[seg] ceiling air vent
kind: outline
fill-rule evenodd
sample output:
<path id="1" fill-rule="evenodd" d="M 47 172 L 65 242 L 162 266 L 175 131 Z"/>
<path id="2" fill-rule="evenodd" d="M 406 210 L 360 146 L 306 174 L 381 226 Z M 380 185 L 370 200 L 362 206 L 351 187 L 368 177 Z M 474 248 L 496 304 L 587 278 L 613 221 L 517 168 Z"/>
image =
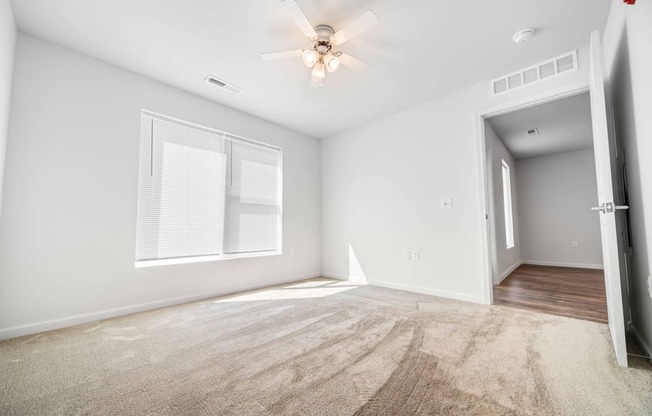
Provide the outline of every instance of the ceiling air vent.
<path id="1" fill-rule="evenodd" d="M 228 91 L 234 94 L 239 95 L 242 93 L 242 89 L 231 84 L 212 75 L 206 76 L 205 82 Z"/>
<path id="2" fill-rule="evenodd" d="M 527 136 L 531 137 L 532 136 L 538 136 L 539 134 L 538 128 L 535 128 L 527 130 Z"/>
<path id="3" fill-rule="evenodd" d="M 572 51 L 557 57 L 526 68 L 491 81 L 491 87 L 492 95 L 497 95 L 519 88 L 546 80 L 563 74 L 572 72 L 578 70 L 577 50 Z"/>

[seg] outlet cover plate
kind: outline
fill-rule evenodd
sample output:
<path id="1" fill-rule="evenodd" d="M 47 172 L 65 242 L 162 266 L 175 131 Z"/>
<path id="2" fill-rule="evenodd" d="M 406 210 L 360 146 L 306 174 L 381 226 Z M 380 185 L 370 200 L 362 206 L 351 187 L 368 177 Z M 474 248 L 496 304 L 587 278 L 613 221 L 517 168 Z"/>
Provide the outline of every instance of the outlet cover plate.
<path id="1" fill-rule="evenodd" d="M 441 199 L 440 200 L 440 209 L 451 209 L 452 207 L 452 199 L 450 198 L 443 198 Z"/>

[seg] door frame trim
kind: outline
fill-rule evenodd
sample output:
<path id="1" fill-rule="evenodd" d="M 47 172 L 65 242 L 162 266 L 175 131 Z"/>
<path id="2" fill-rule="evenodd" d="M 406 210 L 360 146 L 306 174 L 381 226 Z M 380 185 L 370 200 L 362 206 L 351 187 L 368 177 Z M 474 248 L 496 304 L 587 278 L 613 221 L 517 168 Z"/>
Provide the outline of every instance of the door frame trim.
<path id="1" fill-rule="evenodd" d="M 479 167 L 478 176 L 481 208 L 480 212 L 481 236 L 481 259 L 483 266 L 483 302 L 489 305 L 493 304 L 493 285 L 491 248 L 494 235 L 491 230 L 489 218 L 489 194 L 488 185 L 486 145 L 484 122 L 488 118 L 509 113 L 542 104 L 558 100 L 590 91 L 588 79 L 586 80 L 523 97 L 475 112 L 476 136 L 476 155 Z"/>

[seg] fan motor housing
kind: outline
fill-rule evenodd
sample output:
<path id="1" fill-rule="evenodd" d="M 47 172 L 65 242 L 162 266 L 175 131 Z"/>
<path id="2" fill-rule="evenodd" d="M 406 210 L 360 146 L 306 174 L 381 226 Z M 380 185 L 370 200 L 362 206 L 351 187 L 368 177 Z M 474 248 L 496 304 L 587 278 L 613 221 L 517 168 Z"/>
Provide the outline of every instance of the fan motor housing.
<path id="1" fill-rule="evenodd" d="M 317 34 L 318 40 L 321 41 L 325 41 L 330 42 L 331 37 L 335 34 L 335 33 L 334 29 L 330 26 L 326 25 L 319 25 L 314 29 Z"/>
<path id="2" fill-rule="evenodd" d="M 327 25 L 320 25 L 315 28 L 315 32 L 317 33 L 317 38 L 315 39 L 314 50 L 318 52 L 322 56 L 328 53 L 332 50 L 331 38 L 335 32 L 334 32 L 333 28 Z"/>
<path id="3" fill-rule="evenodd" d="M 331 51 L 332 47 L 332 46 L 329 41 L 326 41 L 320 40 L 315 43 L 314 48 L 320 55 L 323 55 Z"/>

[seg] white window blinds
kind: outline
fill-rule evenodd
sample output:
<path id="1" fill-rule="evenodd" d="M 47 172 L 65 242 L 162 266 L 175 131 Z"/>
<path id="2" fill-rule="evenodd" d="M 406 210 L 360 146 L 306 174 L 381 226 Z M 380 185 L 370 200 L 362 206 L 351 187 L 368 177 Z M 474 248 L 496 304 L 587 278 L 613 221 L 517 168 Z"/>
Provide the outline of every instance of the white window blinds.
<path id="1" fill-rule="evenodd" d="M 227 157 L 229 161 L 229 168 L 227 172 L 227 182 L 224 249 L 226 253 L 248 253 L 275 250 L 278 248 L 278 239 L 280 224 L 280 169 L 279 152 L 253 144 L 231 140 L 227 140 Z"/>
<path id="2" fill-rule="evenodd" d="M 136 248 L 136 262 L 144 262 L 154 260 L 199 258 L 206 256 L 233 257 L 239 254 L 276 252 L 280 250 L 281 226 L 281 149 L 251 142 L 216 131 L 144 112 L 142 116 Z"/>

